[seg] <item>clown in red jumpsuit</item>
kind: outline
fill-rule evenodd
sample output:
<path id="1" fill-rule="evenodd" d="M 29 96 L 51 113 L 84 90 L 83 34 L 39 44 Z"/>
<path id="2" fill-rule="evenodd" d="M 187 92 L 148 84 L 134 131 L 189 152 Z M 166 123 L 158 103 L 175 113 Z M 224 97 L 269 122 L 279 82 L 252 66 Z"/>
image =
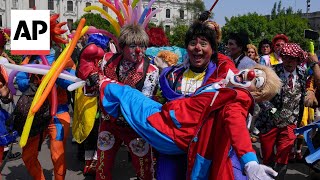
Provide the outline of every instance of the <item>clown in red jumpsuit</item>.
<path id="1" fill-rule="evenodd" d="M 251 179 L 260 178 L 271 179 L 267 173 L 273 171 L 268 168 L 257 163 L 257 158 L 251 143 L 249 133 L 246 128 L 246 116 L 253 103 L 253 99 L 247 90 L 240 88 L 206 88 L 215 85 L 210 84 L 197 90 L 194 96 L 189 97 L 172 101 L 162 106 L 162 105 L 144 96 L 136 90 L 129 87 L 118 84 L 113 80 L 108 79 L 101 82 L 100 87 L 100 100 L 107 118 L 112 119 L 116 119 L 119 115 L 119 108 L 124 117 L 133 129 L 155 148 L 160 152 L 167 154 L 180 154 L 187 151 L 188 157 L 188 164 L 187 179 L 226 179 L 234 179 L 232 164 L 228 155 L 232 146 L 240 160 L 242 169 Z"/>
<path id="2" fill-rule="evenodd" d="M 141 44 L 136 44 L 124 45 L 122 53 L 115 54 L 109 53 L 104 54 L 102 49 L 93 44 L 86 46 L 80 55 L 80 64 L 77 76 L 85 80 L 89 86 L 97 80 L 102 75 L 115 79 L 140 91 L 147 97 L 151 97 L 154 93 L 158 81 L 159 71 L 154 65 L 150 64 L 149 59 L 144 56 L 145 47 Z M 112 170 L 116 155 L 123 141 L 128 148 L 132 159 L 132 163 L 139 179 L 152 179 L 154 175 L 153 176 L 152 147 L 134 131 L 126 121 L 122 115 L 114 119 L 110 119 L 108 114 L 102 116 L 100 123 L 98 136 L 97 151 L 98 159 L 96 167 L 96 179 L 112 179 Z M 84 89 L 87 95 L 92 91 L 89 89 Z M 134 58 L 127 57 L 131 55 Z"/>

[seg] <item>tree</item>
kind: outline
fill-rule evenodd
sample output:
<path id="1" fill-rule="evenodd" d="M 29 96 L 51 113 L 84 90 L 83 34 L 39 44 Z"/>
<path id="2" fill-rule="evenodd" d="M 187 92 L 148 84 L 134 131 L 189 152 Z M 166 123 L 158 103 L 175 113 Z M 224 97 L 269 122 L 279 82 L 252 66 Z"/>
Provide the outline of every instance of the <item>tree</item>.
<path id="1" fill-rule="evenodd" d="M 235 17 L 231 17 L 231 19 L 226 18 L 226 24 L 222 29 L 222 33 L 223 41 L 226 42 L 228 37 L 228 34 L 232 32 L 242 32 L 247 33 L 252 43 L 257 44 L 264 38 L 263 36 L 267 31 L 268 20 L 265 16 L 259 15 L 256 13 L 248 13 L 248 14 L 240 16 Z"/>
<path id="2" fill-rule="evenodd" d="M 179 24 L 175 26 L 172 31 L 172 34 L 166 36 L 170 37 L 169 38 L 169 41 L 172 46 L 178 46 L 183 48 L 185 47 L 184 43 L 185 39 L 185 35 L 189 27 L 186 25 L 183 24 Z"/>
<path id="3" fill-rule="evenodd" d="M 103 29 L 108 31 L 112 33 L 114 33 L 115 32 L 112 26 L 110 26 L 110 22 L 103 18 L 102 18 L 100 14 L 92 13 L 86 13 L 79 19 L 84 18 L 86 19 L 86 23 L 85 25 L 89 26 L 93 26 L 97 28 L 98 29 Z M 73 24 L 73 28 L 76 28 L 78 25 L 80 20 L 78 20 Z"/>
<path id="4" fill-rule="evenodd" d="M 7 55 L 14 61 L 15 61 L 16 64 L 20 64 L 22 61 L 22 56 L 18 55 L 12 55 L 10 50 L 4 50 Z"/>
<path id="5" fill-rule="evenodd" d="M 253 44 L 257 45 L 264 37 L 270 40 L 277 34 L 281 33 L 286 34 L 289 38 L 291 42 L 298 43 L 300 44 L 302 48 L 306 49 L 308 41 L 303 37 L 304 33 L 304 29 L 309 29 L 308 20 L 301 17 L 301 11 L 293 12 L 292 8 L 290 7 L 286 9 L 281 7 L 281 0 L 278 5 L 275 3 L 271 12 L 271 17 L 269 22 L 267 16 L 259 15 L 256 13 L 250 13 L 243 15 L 235 17 L 231 17 L 231 19 L 226 18 L 226 25 L 222 29 L 223 36 L 223 40 L 226 42 L 227 35 L 231 32 L 244 32 L 248 33 L 249 37 Z"/>
<path id="6" fill-rule="evenodd" d="M 276 11 L 277 3 L 275 2 L 271 12 L 271 19 L 274 19 L 275 18 L 277 14 Z"/>
<path id="7" fill-rule="evenodd" d="M 273 36 L 280 33 L 286 34 L 289 38 L 290 42 L 298 43 L 300 44 L 302 48 L 306 49 L 307 47 L 307 41 L 304 37 L 304 29 L 309 29 L 308 20 L 303 18 L 300 16 L 296 14 L 284 14 L 286 15 L 282 15 L 278 16 L 273 20 L 269 23 L 267 32 L 272 36 Z"/>
<path id="8" fill-rule="evenodd" d="M 203 1 L 201 0 L 196 0 L 193 2 L 187 2 L 186 4 L 186 8 L 187 10 L 191 10 L 193 19 L 197 19 L 200 14 L 204 11 L 205 11 L 205 5 Z"/>

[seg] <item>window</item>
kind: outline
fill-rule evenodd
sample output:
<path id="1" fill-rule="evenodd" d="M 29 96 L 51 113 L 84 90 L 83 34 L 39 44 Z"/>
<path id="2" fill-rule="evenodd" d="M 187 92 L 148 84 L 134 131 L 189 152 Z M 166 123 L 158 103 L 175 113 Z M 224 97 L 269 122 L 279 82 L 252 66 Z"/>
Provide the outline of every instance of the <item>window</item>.
<path id="1" fill-rule="evenodd" d="M 102 7 L 104 11 L 108 12 L 108 7 L 106 6 L 104 6 Z"/>
<path id="2" fill-rule="evenodd" d="M 73 19 L 67 19 L 67 25 L 70 31 L 72 29 L 73 21 Z"/>
<path id="3" fill-rule="evenodd" d="M 91 6 L 91 3 L 90 2 L 86 2 L 86 7 Z"/>
<path id="4" fill-rule="evenodd" d="M 91 6 L 91 3 L 90 2 L 86 2 L 86 7 Z M 92 11 L 87 11 L 90 12 Z"/>
<path id="5" fill-rule="evenodd" d="M 54 10 L 54 5 L 53 0 L 48 0 L 48 9 L 50 10 Z"/>
<path id="6" fill-rule="evenodd" d="M 29 0 L 29 8 L 35 8 L 35 0 Z"/>
<path id="7" fill-rule="evenodd" d="M 166 18 L 170 18 L 170 9 L 166 9 Z"/>
<path id="8" fill-rule="evenodd" d="M 180 19 L 184 19 L 184 10 L 180 9 Z"/>
<path id="9" fill-rule="evenodd" d="M 12 0 L 12 8 L 17 9 L 17 0 Z"/>
<path id="10" fill-rule="evenodd" d="M 73 11 L 73 2 L 71 1 L 67 1 L 67 11 Z"/>
<path id="11" fill-rule="evenodd" d="M 0 27 L 2 27 L 3 26 L 2 21 L 2 15 L 0 15 Z"/>
<path id="12" fill-rule="evenodd" d="M 168 34 L 170 33 L 170 25 L 165 25 L 165 33 Z"/>
<path id="13" fill-rule="evenodd" d="M 156 10 L 156 8 L 152 8 L 152 11 Z M 155 15 L 152 17 L 156 17 L 156 13 Z"/>

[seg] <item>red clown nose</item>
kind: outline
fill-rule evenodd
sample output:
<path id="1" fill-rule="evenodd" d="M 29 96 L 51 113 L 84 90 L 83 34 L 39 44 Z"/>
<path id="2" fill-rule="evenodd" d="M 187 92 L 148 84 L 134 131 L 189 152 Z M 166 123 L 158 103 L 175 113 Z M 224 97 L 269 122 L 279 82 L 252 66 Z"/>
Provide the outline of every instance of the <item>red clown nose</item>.
<path id="1" fill-rule="evenodd" d="M 247 79 L 250 81 L 254 79 L 256 75 L 255 74 L 254 70 L 250 70 L 247 74 Z"/>
<path id="2" fill-rule="evenodd" d="M 140 54 L 141 53 L 141 49 L 140 48 L 136 48 L 135 51 L 136 54 Z"/>

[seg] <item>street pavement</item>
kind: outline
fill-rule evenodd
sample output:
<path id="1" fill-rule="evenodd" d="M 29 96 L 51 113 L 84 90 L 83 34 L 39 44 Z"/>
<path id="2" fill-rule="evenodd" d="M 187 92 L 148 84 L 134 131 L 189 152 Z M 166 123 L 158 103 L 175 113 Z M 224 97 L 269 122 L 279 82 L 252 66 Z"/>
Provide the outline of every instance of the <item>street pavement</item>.
<path id="1" fill-rule="evenodd" d="M 88 176 L 83 176 L 82 171 L 84 166 L 84 162 L 78 160 L 77 155 L 77 144 L 73 143 L 72 142 L 71 132 L 67 142 L 67 149 L 66 153 L 67 161 L 67 169 L 66 180 L 92 180 L 95 178 Z M 125 147 L 121 147 L 116 157 L 115 166 L 113 170 L 113 180 L 135 180 L 135 173 L 131 164 L 128 160 L 128 154 Z M 2 172 L 2 178 L 5 180 L 32 180 L 25 167 L 21 158 L 17 160 L 8 162 L 7 163 Z M 42 145 L 39 154 L 38 158 L 43 168 L 45 176 L 47 180 L 53 179 L 53 166 L 51 160 L 48 139 L 46 139 Z M 285 179 L 292 180 L 302 180 L 306 179 L 309 173 L 309 168 L 305 165 L 301 163 L 293 163 L 289 165 L 288 170 Z M 18 144 L 14 144 L 13 148 L 13 152 L 21 152 L 21 149 Z M 259 153 L 260 143 L 253 143 L 258 155 Z M 17 97 L 15 97 L 15 101 L 17 101 Z M 72 111 L 71 116 L 72 118 Z"/>
<path id="2" fill-rule="evenodd" d="M 94 178 L 89 176 L 87 177 L 83 176 L 82 171 L 85 164 L 77 159 L 77 144 L 71 142 L 71 135 L 67 142 L 67 150 L 66 154 L 67 158 L 67 169 L 66 180 L 93 180 Z M 115 166 L 113 172 L 113 180 L 134 180 L 135 173 L 132 167 L 131 163 L 128 162 L 128 155 L 125 147 L 122 147 L 117 155 Z M 2 175 L 3 179 L 8 180 L 32 180 L 25 167 L 22 159 L 8 162 L 3 170 Z M 53 167 L 50 156 L 50 152 L 48 146 L 48 139 L 42 144 L 41 151 L 39 154 L 39 160 L 44 170 L 44 173 L 47 180 L 53 179 Z M 289 165 L 288 171 L 285 179 L 294 180 L 305 180 L 309 173 L 309 168 L 301 163 L 294 163 Z M 22 152 L 18 144 L 14 144 L 13 152 Z M 259 148 L 259 144 L 255 142 L 254 146 L 256 149 Z"/>
<path id="3" fill-rule="evenodd" d="M 92 180 L 95 178 L 88 176 L 83 176 L 82 171 L 84 166 L 84 162 L 79 161 L 77 157 L 77 144 L 72 142 L 70 137 L 67 142 L 67 150 L 66 154 L 67 160 L 67 169 L 66 180 Z M 128 156 L 125 147 L 122 147 L 117 155 L 115 166 L 113 172 L 113 179 L 118 180 L 124 180 L 135 179 L 134 176 L 135 174 L 130 162 L 128 164 Z M 18 160 L 8 162 L 2 172 L 2 178 L 6 180 L 32 180 L 25 167 L 22 158 Z M 45 176 L 47 180 L 53 179 L 53 167 L 51 159 L 50 154 L 48 139 L 42 144 L 41 150 L 39 153 L 39 160 L 43 168 Z M 13 152 L 21 152 L 21 149 L 18 144 L 14 144 Z"/>

